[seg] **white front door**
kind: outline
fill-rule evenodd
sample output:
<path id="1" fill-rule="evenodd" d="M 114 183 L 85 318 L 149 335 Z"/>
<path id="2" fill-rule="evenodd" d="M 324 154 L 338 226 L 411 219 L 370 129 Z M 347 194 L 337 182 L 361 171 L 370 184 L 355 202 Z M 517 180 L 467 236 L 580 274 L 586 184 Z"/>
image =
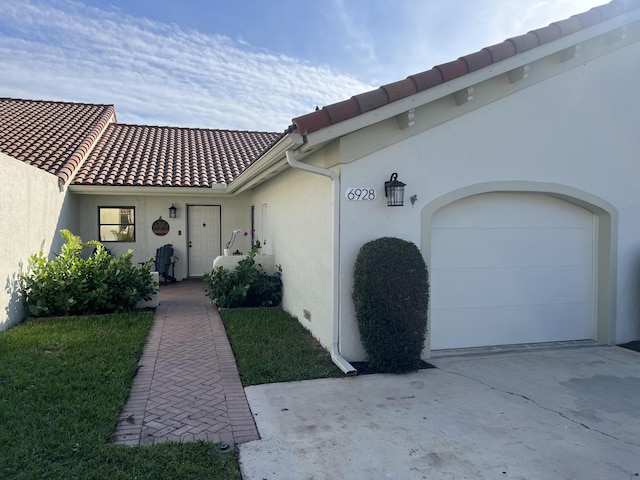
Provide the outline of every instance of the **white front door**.
<path id="1" fill-rule="evenodd" d="M 458 200 L 435 212 L 431 224 L 431 348 L 436 349 L 584 339 L 594 338 L 595 274 L 594 254 L 595 250 L 594 215 L 587 210 L 563 200 L 543 194 L 523 193 L 487 193 Z"/>
<path id="2" fill-rule="evenodd" d="M 221 206 L 188 205 L 188 240 L 189 248 L 188 275 L 191 277 L 200 277 L 204 274 L 212 270 L 214 258 L 221 255 Z"/>

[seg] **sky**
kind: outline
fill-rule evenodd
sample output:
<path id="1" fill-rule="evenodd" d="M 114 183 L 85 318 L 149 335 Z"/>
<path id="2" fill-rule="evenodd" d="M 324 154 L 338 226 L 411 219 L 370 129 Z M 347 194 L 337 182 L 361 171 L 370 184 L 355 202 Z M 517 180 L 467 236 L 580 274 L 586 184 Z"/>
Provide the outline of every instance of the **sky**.
<path id="1" fill-rule="evenodd" d="M 275 132 L 285 131 L 293 118 L 419 72 L 550 23 L 608 2 L 605 0 L 117 0 L 0 0 L 0 97 L 80 102 L 115 105 L 118 123 Z"/>

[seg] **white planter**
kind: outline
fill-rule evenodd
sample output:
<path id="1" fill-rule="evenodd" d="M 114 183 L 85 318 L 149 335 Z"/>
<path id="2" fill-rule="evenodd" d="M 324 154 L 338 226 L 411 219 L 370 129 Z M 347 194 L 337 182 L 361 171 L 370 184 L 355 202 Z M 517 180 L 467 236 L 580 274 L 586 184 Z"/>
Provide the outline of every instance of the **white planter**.
<path id="1" fill-rule="evenodd" d="M 232 250 L 230 249 L 225 249 L 223 250 L 224 256 L 232 256 Z"/>
<path id="2" fill-rule="evenodd" d="M 248 257 L 245 255 L 238 255 L 229 257 L 223 256 L 215 257 L 213 264 L 213 269 L 221 266 L 228 270 L 234 271 L 239 262 Z M 276 269 L 273 255 L 257 255 L 255 258 L 256 264 L 259 264 L 267 273 L 271 275 L 275 273 Z"/>

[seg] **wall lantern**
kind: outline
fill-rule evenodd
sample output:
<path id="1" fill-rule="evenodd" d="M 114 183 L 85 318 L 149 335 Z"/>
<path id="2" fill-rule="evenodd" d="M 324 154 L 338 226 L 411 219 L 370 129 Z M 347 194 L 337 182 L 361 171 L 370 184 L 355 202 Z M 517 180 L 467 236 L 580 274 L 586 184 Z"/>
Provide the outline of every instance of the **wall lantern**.
<path id="1" fill-rule="evenodd" d="M 385 182 L 385 195 L 387 198 L 387 206 L 403 206 L 404 198 L 404 190 L 405 184 L 397 180 L 397 173 L 392 173 L 390 180 Z"/>
<path id="2" fill-rule="evenodd" d="M 172 218 L 176 218 L 177 213 L 177 209 L 173 203 L 172 204 L 170 208 L 169 206 L 169 217 Z"/>

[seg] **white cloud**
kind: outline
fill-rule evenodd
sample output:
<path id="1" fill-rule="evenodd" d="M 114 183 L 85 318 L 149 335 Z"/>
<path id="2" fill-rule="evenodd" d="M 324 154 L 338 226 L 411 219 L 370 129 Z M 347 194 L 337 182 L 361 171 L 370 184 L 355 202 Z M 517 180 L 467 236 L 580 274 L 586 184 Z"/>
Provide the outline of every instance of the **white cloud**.
<path id="1" fill-rule="evenodd" d="M 351 10 L 348 9 L 343 0 L 334 0 L 334 8 L 332 12 L 341 25 L 342 34 L 345 40 L 345 47 L 350 53 L 353 58 L 357 58 L 359 63 L 372 63 L 377 66 L 378 62 L 375 51 L 375 46 L 374 35 L 361 20 L 363 16 L 362 5 L 355 5 L 350 4 Z"/>
<path id="2" fill-rule="evenodd" d="M 184 30 L 175 25 L 125 15 L 116 9 L 96 9 L 71 0 L 3 0 L 0 20 L 0 96 L 115 104 L 119 122 L 159 124 L 212 128 L 282 131 L 289 125 L 291 118 L 312 111 L 316 105 L 323 106 L 419 72 L 513 36 L 587 10 L 605 0 L 394 0 L 393 5 L 362 0 L 334 0 L 319 14 L 306 18 L 306 34 L 283 40 L 304 45 L 309 52 L 328 47 L 334 65 L 341 65 L 348 73 L 250 45 L 240 34 L 230 37 Z M 276 1 L 272 8 L 286 8 Z"/>
<path id="3" fill-rule="evenodd" d="M 397 35 L 388 42 L 379 42 L 380 48 L 390 47 L 396 50 L 395 55 L 378 51 L 378 57 L 390 59 L 389 71 L 402 72 L 392 78 L 386 77 L 383 81 L 392 81 L 407 75 L 430 69 L 435 65 L 454 60 L 463 55 L 475 52 L 483 48 L 548 24 L 588 10 L 593 7 L 604 3 L 608 0 L 473 0 L 398 0 L 395 5 L 399 15 L 404 21 L 397 29 Z"/>
<path id="4" fill-rule="evenodd" d="M 288 126 L 292 117 L 312 111 L 316 105 L 325 105 L 373 88 L 344 74 L 334 72 L 329 67 L 312 65 L 293 58 L 259 50 L 226 37 L 184 31 L 175 26 L 120 15 L 116 12 L 86 7 L 76 3 L 4 0 L 4 14 L 0 22 L 0 60 L 4 71 L 0 83 L 5 96 L 115 104 L 119 121 L 125 123 L 166 124 L 197 127 L 281 131 Z"/>

